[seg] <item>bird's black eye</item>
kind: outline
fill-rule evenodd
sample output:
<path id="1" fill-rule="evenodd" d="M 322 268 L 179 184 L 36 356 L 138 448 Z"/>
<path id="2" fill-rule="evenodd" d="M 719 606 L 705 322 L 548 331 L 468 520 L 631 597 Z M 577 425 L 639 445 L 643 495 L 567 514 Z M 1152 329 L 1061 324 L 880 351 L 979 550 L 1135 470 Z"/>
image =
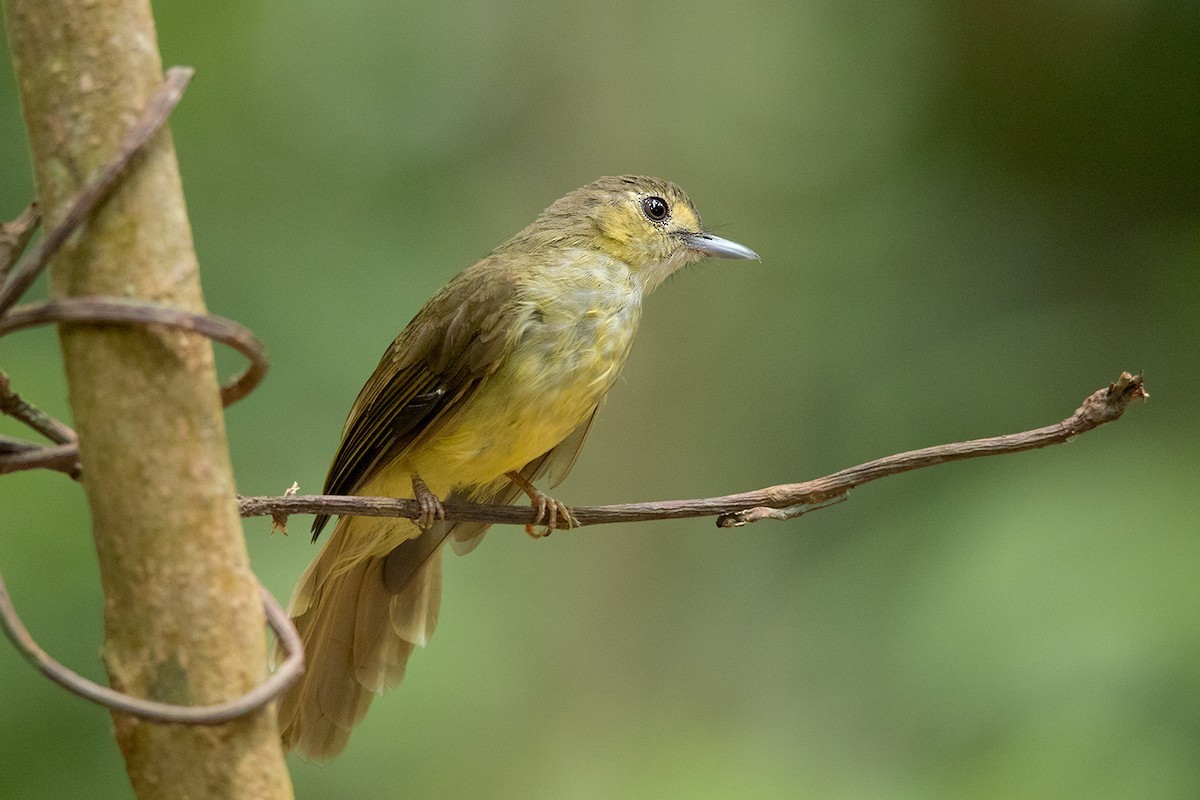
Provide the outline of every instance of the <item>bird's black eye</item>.
<path id="1" fill-rule="evenodd" d="M 667 203 L 663 198 L 656 196 L 650 196 L 645 198 L 641 202 L 641 206 L 644 213 L 648 219 L 654 222 L 660 222 L 666 219 L 669 214 L 669 207 Z"/>

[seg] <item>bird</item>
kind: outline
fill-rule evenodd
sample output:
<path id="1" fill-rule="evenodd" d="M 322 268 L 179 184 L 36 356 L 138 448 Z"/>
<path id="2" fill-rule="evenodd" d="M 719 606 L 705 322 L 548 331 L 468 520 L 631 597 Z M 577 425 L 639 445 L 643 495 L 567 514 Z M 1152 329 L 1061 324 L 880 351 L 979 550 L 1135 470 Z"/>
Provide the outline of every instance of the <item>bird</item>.
<path id="1" fill-rule="evenodd" d="M 533 485 L 547 475 L 554 489 L 572 466 L 603 401 L 629 355 L 639 323 L 644 297 L 680 268 L 706 258 L 760 259 L 750 248 L 704 231 L 696 207 L 678 185 L 655 177 L 626 175 L 601 178 L 557 199 L 528 226 L 450 280 L 420 310 L 388 348 L 351 406 L 323 493 L 415 499 L 421 511 L 415 520 L 343 515 L 297 584 L 288 610 L 304 644 L 307 670 L 281 697 L 277 710 L 283 746 L 317 762 L 339 755 L 375 696 L 400 683 L 413 648 L 428 644 L 439 614 L 443 542 L 461 554 L 473 550 L 489 527 L 487 523 L 445 520 L 442 499 L 508 504 L 524 492 L 538 514 L 526 531 L 534 537 L 576 524 L 568 507 Z M 330 517 L 318 514 L 312 528 L 315 543 Z"/>

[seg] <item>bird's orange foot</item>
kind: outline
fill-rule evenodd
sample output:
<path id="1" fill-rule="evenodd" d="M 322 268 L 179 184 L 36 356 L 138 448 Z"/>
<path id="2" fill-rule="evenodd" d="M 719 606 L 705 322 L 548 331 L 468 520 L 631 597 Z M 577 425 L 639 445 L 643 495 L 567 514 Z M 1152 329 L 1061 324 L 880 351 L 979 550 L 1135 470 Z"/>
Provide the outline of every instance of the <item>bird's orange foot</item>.
<path id="1" fill-rule="evenodd" d="M 531 538 L 539 538 L 549 535 L 559 528 L 568 529 L 578 526 L 578 522 L 565 504 L 539 490 L 517 472 L 510 472 L 506 475 L 531 499 L 531 507 L 537 512 L 534 521 L 525 525 L 525 531 Z M 535 528 L 540 525 L 545 525 L 544 531 L 540 533 Z"/>
<path id="2" fill-rule="evenodd" d="M 419 528 L 427 531 L 435 522 L 446 519 L 444 508 L 438 497 L 431 491 L 427 485 L 415 472 L 411 477 L 415 500 L 419 506 L 420 512 L 415 521 Z"/>

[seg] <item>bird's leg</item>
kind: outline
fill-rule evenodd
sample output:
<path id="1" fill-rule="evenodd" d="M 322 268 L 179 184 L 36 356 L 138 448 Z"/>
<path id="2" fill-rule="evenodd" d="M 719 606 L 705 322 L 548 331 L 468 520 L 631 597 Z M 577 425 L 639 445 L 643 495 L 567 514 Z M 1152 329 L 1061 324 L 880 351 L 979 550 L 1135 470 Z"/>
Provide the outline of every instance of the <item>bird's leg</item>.
<path id="1" fill-rule="evenodd" d="M 534 538 L 551 535 L 561 521 L 565 530 L 579 525 L 567 506 L 538 489 L 522 475 L 514 470 L 506 473 L 508 478 L 530 498 L 532 507 L 538 512 L 533 522 L 525 525 L 526 534 Z M 535 526 L 543 523 L 545 518 L 545 532 L 540 534 L 536 532 Z"/>
<path id="2" fill-rule="evenodd" d="M 436 521 L 445 519 L 445 512 L 442 504 L 438 497 L 432 492 L 418 474 L 414 473 L 410 476 L 415 499 L 421 511 L 415 521 L 419 528 L 427 531 Z"/>

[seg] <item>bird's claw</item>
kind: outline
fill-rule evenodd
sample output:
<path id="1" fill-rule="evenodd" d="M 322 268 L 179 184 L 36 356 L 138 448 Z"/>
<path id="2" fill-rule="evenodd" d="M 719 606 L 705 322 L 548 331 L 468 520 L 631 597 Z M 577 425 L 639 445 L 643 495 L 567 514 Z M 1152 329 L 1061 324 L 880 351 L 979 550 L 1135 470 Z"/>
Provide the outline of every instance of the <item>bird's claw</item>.
<path id="1" fill-rule="evenodd" d="M 578 526 L 578 522 L 566 505 L 544 493 L 539 491 L 531 497 L 531 507 L 537 512 L 533 522 L 525 525 L 525 531 L 531 538 L 541 538 L 549 535 L 559 528 L 568 529 Z M 536 527 L 544 524 L 544 532 L 537 532 Z"/>
<path id="2" fill-rule="evenodd" d="M 439 498 L 434 494 L 420 477 L 414 474 L 412 478 L 412 485 L 414 492 L 414 498 L 419 508 L 419 514 L 414 521 L 421 530 L 428 530 L 438 521 L 445 519 L 445 510 Z"/>
<path id="3" fill-rule="evenodd" d="M 579 524 L 566 505 L 536 488 L 529 480 L 519 473 L 514 471 L 506 474 L 531 500 L 531 506 L 536 513 L 534 520 L 524 526 L 526 534 L 533 538 L 548 536 L 560 527 L 560 521 L 563 529 L 569 529 Z M 536 531 L 537 525 L 544 525 L 545 529 L 541 534 Z"/>

